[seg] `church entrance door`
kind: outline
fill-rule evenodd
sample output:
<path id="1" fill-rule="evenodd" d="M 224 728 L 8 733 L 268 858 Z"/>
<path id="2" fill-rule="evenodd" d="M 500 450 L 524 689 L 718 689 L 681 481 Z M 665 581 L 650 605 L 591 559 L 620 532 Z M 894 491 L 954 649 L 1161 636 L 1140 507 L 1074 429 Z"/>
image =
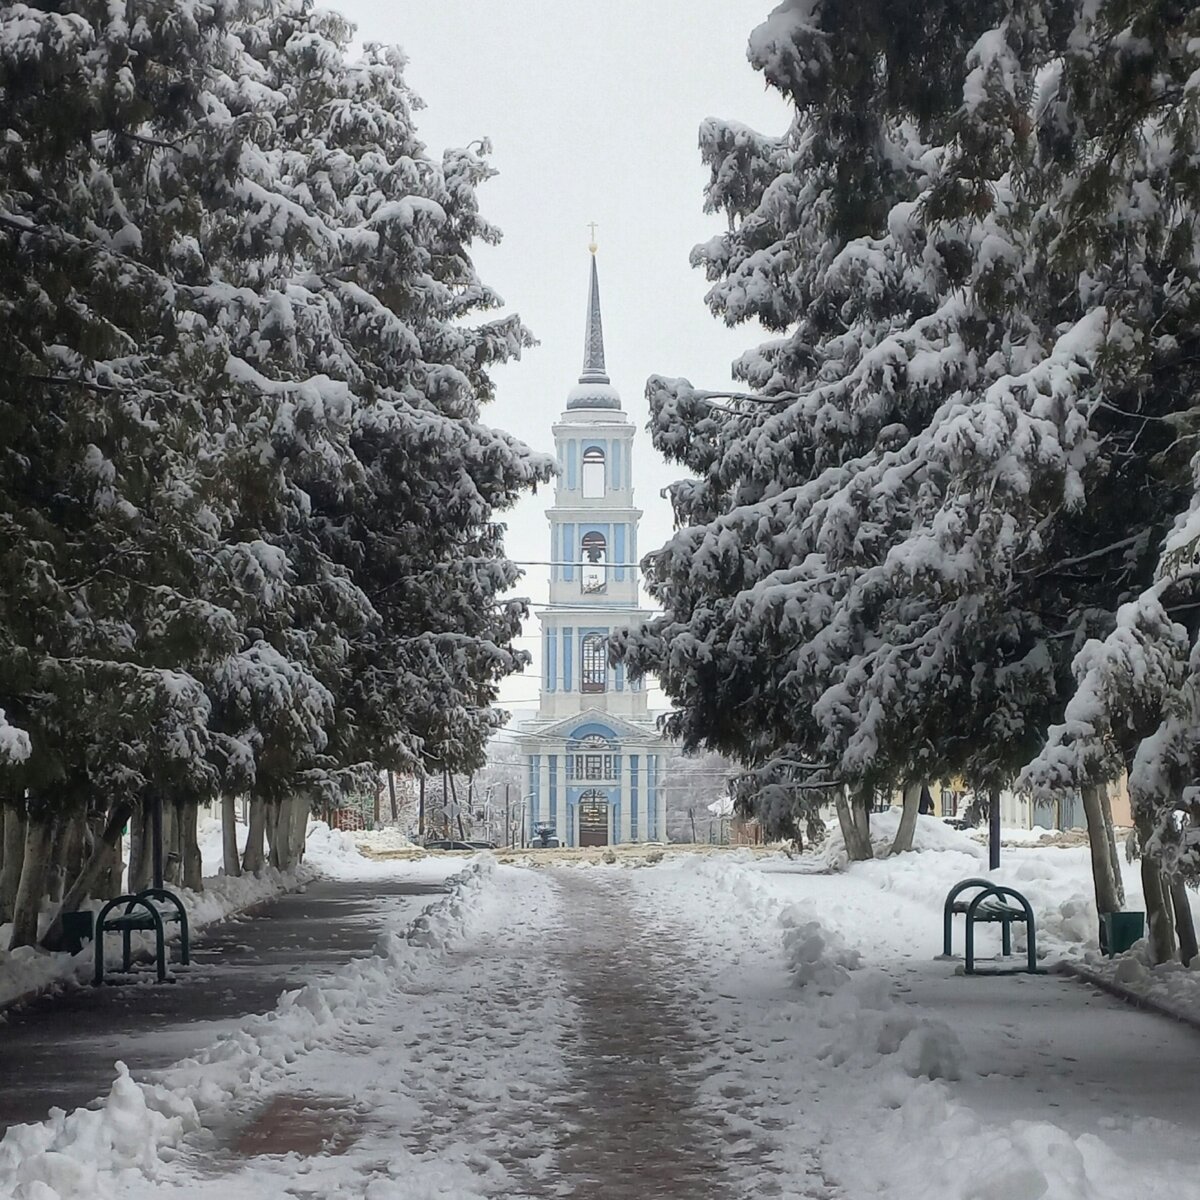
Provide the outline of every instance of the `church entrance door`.
<path id="1" fill-rule="evenodd" d="M 581 796 L 579 804 L 579 847 L 606 846 L 608 842 L 609 804 L 606 793 L 596 789 L 590 789 Z"/>

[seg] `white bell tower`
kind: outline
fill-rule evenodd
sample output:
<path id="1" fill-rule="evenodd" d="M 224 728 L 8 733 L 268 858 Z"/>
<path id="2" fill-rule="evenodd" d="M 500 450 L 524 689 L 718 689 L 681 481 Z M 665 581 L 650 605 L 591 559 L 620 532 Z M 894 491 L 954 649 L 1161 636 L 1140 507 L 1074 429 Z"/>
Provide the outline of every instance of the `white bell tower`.
<path id="1" fill-rule="evenodd" d="M 606 371 L 596 253 L 593 242 L 582 374 L 567 396 L 566 410 L 552 429 L 560 470 L 552 506 L 549 510 L 551 572 L 549 605 L 541 612 L 542 674 L 538 717 L 524 727 L 529 769 L 528 830 L 549 826 L 564 845 L 665 840 L 666 832 L 657 773 L 663 745 L 648 711 L 644 687 L 626 680 L 623 666 L 609 666 L 607 642 L 611 631 L 649 616 L 639 605 L 637 528 L 642 512 L 634 506 L 632 446 L 635 428 L 621 409 L 620 397 Z"/>

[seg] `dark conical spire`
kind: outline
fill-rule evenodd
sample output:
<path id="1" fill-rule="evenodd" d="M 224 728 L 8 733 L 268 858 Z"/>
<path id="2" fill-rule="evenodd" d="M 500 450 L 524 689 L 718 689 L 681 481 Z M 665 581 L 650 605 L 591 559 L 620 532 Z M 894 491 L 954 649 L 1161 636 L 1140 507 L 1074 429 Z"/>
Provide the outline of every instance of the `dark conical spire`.
<path id="1" fill-rule="evenodd" d="M 595 241 L 589 246 L 592 256 L 583 367 L 578 384 L 569 392 L 566 408 L 571 409 L 599 409 L 620 410 L 620 395 L 612 385 L 606 372 Z"/>
<path id="2" fill-rule="evenodd" d="M 606 373 L 597 265 L 594 248 L 592 254 L 589 298 L 588 303 L 583 370 L 579 379 L 579 383 L 602 383 L 607 384 L 611 381 Z"/>

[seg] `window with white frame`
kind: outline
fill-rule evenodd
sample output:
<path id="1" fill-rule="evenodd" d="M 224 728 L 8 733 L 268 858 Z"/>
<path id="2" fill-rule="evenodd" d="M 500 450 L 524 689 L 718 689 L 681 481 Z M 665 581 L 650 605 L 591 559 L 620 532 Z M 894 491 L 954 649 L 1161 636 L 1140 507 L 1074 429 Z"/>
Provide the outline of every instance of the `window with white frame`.
<path id="1" fill-rule="evenodd" d="M 585 693 L 598 693 L 607 691 L 608 661 L 607 640 L 602 634 L 592 633 L 584 637 L 581 644 L 581 691 Z"/>

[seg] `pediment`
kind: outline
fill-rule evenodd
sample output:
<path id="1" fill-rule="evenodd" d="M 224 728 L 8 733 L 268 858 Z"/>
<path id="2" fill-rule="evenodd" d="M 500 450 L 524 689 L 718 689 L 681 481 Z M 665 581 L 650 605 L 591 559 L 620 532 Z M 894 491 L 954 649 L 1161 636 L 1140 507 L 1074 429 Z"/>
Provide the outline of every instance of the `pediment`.
<path id="1" fill-rule="evenodd" d="M 567 739 L 573 736 L 576 730 L 589 725 L 600 725 L 612 730 L 618 740 L 635 739 L 661 739 L 654 719 L 649 718 L 644 722 L 636 722 L 594 707 L 589 707 L 578 712 L 533 729 L 522 731 L 523 736 L 552 739 Z"/>

